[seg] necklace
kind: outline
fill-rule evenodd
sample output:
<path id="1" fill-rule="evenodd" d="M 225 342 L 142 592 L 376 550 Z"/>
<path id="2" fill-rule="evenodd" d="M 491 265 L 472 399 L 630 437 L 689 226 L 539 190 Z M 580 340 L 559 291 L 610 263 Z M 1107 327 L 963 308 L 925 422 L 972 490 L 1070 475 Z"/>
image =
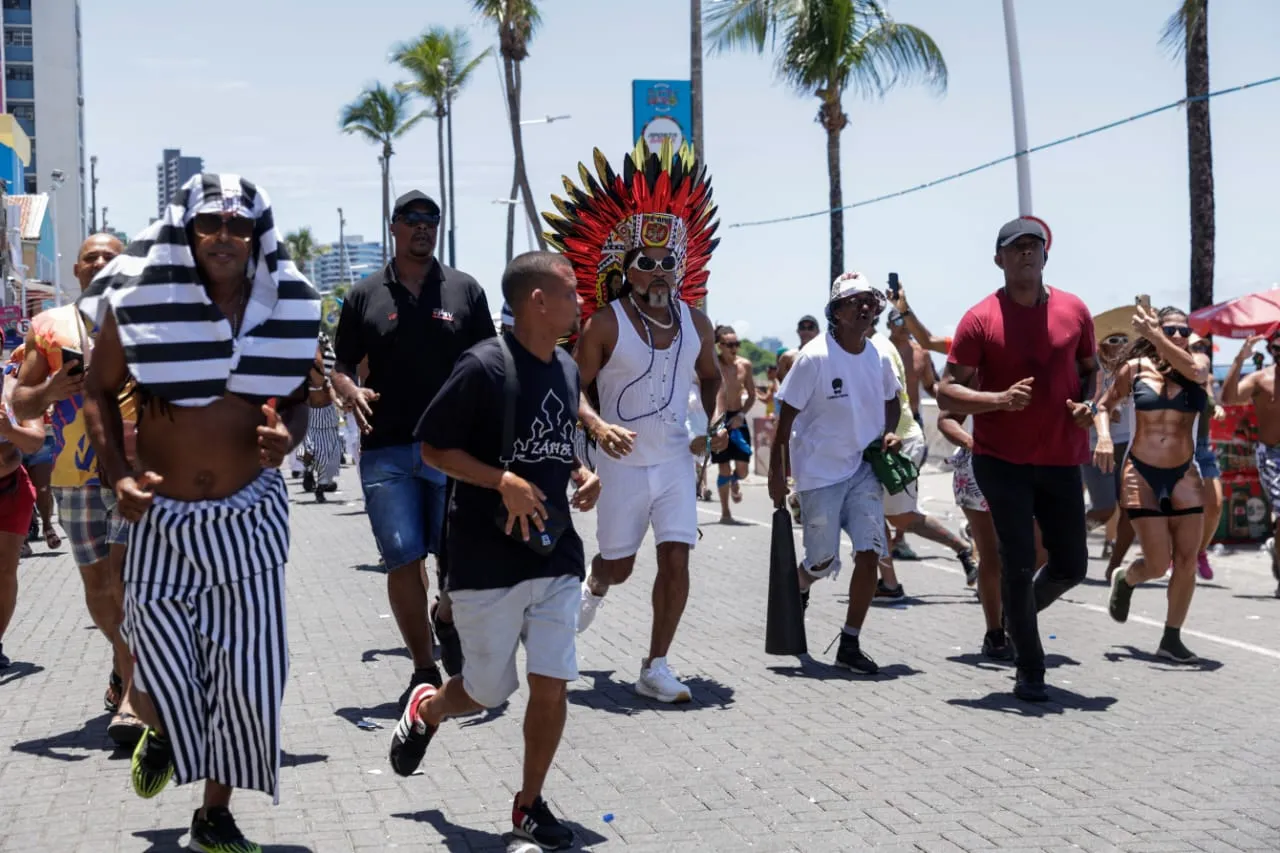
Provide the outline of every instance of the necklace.
<path id="1" fill-rule="evenodd" d="M 663 371 L 656 388 L 654 382 L 653 368 L 657 352 L 654 342 L 650 318 L 638 309 L 632 297 L 628 297 L 644 322 L 646 339 L 650 352 L 650 361 L 644 373 L 627 384 L 620 392 L 618 398 L 619 417 L 622 422 L 631 423 L 647 417 L 658 416 L 660 422 L 674 424 L 680 423 L 680 416 L 670 408 L 677 382 L 674 374 L 668 388 L 667 381 L 668 371 L 673 361 L 678 365 L 683 345 L 682 330 L 677 332 L 671 345 L 663 351 Z M 643 379 L 647 379 L 651 409 L 635 417 L 624 416 L 621 411 L 623 396 Z M 659 327 L 668 328 L 675 326 L 679 318 L 676 307 L 670 305 L 671 321 L 665 327 L 658 323 Z M 661 399 L 666 388 L 665 401 Z"/>
<path id="2" fill-rule="evenodd" d="M 229 324 L 231 327 L 233 340 L 238 339 L 240 329 L 243 323 L 243 314 L 248 302 L 248 288 L 242 284 L 240 291 L 240 302 L 239 309 L 234 311 L 228 319 Z"/>
<path id="3" fill-rule="evenodd" d="M 640 309 L 634 298 L 634 295 L 629 295 L 628 299 L 642 320 L 646 323 L 664 330 L 668 330 L 674 327 L 675 323 L 674 309 L 668 304 L 669 315 L 670 319 L 665 322 L 659 320 L 648 315 Z"/>

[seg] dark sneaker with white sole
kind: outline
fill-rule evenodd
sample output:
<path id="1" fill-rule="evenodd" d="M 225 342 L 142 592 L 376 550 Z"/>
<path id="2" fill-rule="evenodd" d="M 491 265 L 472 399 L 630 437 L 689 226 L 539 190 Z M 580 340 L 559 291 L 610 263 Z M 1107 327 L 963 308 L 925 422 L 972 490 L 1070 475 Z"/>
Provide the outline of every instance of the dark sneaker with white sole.
<path id="1" fill-rule="evenodd" d="M 1126 572 L 1125 568 L 1118 568 L 1112 576 L 1112 587 L 1109 602 L 1109 615 L 1116 621 L 1120 623 L 1126 622 L 1129 614 L 1131 599 L 1135 588 L 1126 583 Z"/>
<path id="2" fill-rule="evenodd" d="M 205 816 L 201 817 L 199 808 L 194 812 L 188 849 L 205 853 L 262 853 L 261 846 L 245 838 L 238 828 L 229 810 L 224 807 L 212 807 L 205 810 Z"/>
<path id="3" fill-rule="evenodd" d="M 400 776 L 411 776 L 419 767 L 437 727 L 430 725 L 418 715 L 418 707 L 421 702 L 430 698 L 436 694 L 437 688 L 431 684 L 421 684 L 413 689 L 394 732 L 389 757 L 393 770 Z"/>
<path id="4" fill-rule="evenodd" d="M 560 823 L 543 799 L 539 796 L 528 806 L 523 807 L 519 805 L 519 793 L 513 801 L 512 821 L 514 833 L 517 837 L 528 840 L 544 850 L 565 850 L 573 845 L 575 838 L 572 830 Z"/>
<path id="5" fill-rule="evenodd" d="M 894 587 L 890 587 L 885 584 L 883 580 L 878 580 L 874 600 L 879 601 L 898 602 L 902 601 L 906 598 L 904 588 L 901 583 Z"/>
<path id="6" fill-rule="evenodd" d="M 1180 664 L 1194 664 L 1200 661 L 1197 655 L 1187 648 L 1178 637 L 1165 637 L 1161 641 L 1157 651 L 1157 656 Z"/>
<path id="7" fill-rule="evenodd" d="M 1014 694 L 1017 698 L 1028 702 L 1039 703 L 1048 701 L 1048 695 L 1045 684 L 1043 671 L 1019 668 L 1016 674 Z"/>
<path id="8" fill-rule="evenodd" d="M 875 661 L 863 652 L 860 648 L 859 638 L 842 632 L 839 639 L 839 644 L 835 662 L 836 666 L 848 669 L 865 674 L 872 675 L 879 673 L 879 668 Z"/>
<path id="9" fill-rule="evenodd" d="M 460 637 L 453 622 L 443 622 L 438 617 L 439 597 L 432 603 L 429 613 L 430 618 L 440 650 L 440 662 L 448 676 L 461 675 L 463 664 L 463 656 Z"/>
<path id="10" fill-rule="evenodd" d="M 995 629 L 986 633 L 982 645 L 982 655 L 991 660 L 1008 662 L 1013 660 L 1014 656 L 1011 644 L 1003 629 Z"/>
<path id="11" fill-rule="evenodd" d="M 425 684 L 430 684 L 439 689 L 443 687 L 443 679 L 438 667 L 434 666 L 427 668 L 415 668 L 409 685 L 398 699 L 398 713 L 403 713 L 410 696 L 416 687 Z"/>

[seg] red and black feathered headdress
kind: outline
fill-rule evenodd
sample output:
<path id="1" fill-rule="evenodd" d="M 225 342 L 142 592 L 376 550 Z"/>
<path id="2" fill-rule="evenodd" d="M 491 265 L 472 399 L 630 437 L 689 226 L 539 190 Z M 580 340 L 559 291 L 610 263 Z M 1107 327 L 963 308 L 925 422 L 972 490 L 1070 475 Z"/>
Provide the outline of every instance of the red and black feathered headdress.
<path id="1" fill-rule="evenodd" d="M 563 178 L 568 200 L 553 195 L 552 200 L 559 214 L 543 213 L 552 230 L 545 238 L 573 263 L 580 293 L 584 300 L 583 320 L 610 300 L 610 283 L 615 280 L 619 286 L 625 275 L 623 259 L 630 250 L 647 247 L 666 247 L 677 259 L 675 278 L 678 297 L 690 304 L 697 304 L 707 292 L 708 260 L 719 241 L 713 236 L 718 226 L 705 166 L 697 162 L 687 144 L 675 152 L 668 141 L 654 154 L 642 139 L 624 159 L 622 175 L 616 174 L 598 148 L 593 152 L 597 178 L 583 164 L 579 164 L 580 189 L 567 176 Z"/>

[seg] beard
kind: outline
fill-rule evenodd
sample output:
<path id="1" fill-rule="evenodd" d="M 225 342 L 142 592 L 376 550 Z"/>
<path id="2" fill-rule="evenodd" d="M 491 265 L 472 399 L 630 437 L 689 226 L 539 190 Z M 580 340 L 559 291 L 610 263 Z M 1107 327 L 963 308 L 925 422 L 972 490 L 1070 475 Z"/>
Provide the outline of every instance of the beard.
<path id="1" fill-rule="evenodd" d="M 644 295 L 645 300 L 650 307 L 663 308 L 670 306 L 671 294 L 669 289 L 664 287 L 658 288 L 651 287 Z"/>

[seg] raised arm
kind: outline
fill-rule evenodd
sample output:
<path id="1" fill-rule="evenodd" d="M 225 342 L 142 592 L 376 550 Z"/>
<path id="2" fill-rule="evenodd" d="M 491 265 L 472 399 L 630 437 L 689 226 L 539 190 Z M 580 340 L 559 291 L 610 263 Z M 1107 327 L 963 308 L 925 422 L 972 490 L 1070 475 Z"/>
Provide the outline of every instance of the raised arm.
<path id="1" fill-rule="evenodd" d="M 1244 363 L 1252 353 L 1253 348 L 1256 344 L 1265 340 L 1262 336 L 1251 336 L 1244 343 L 1232 363 L 1222 386 L 1222 405 L 1241 405 L 1250 401 L 1257 392 L 1261 370 L 1241 379 L 1241 374 Z"/>
<path id="2" fill-rule="evenodd" d="M 950 342 L 948 338 L 934 336 L 920 320 L 908 304 L 905 289 L 900 284 L 898 299 L 894 301 L 894 306 L 904 318 L 905 327 L 911 336 L 923 347 L 927 350 L 945 355 L 949 352 Z"/>

